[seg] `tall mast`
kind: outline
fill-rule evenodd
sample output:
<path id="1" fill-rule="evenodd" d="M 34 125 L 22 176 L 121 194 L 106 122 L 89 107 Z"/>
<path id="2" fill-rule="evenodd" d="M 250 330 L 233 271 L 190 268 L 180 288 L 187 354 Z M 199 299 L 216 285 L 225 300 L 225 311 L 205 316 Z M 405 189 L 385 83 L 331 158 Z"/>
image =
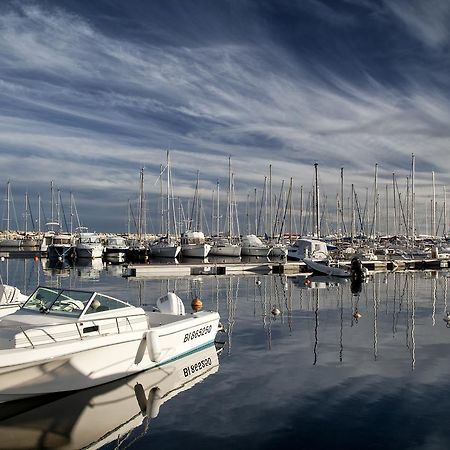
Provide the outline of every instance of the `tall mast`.
<path id="1" fill-rule="evenodd" d="M 220 213 L 219 215 L 220 207 L 220 185 L 219 180 L 217 180 L 216 189 L 217 187 L 216 198 L 217 202 L 216 203 L 216 236 L 219 237 L 219 231 Z"/>
<path id="2" fill-rule="evenodd" d="M 354 238 L 355 222 L 355 216 L 354 199 L 355 195 L 354 190 L 354 185 L 352 182 L 351 187 L 351 242 L 353 243 Z"/>
<path id="3" fill-rule="evenodd" d="M 314 163 L 315 173 L 315 233 L 318 239 L 319 237 L 320 239 L 320 215 L 319 210 L 320 212 L 319 205 L 319 194 L 318 173 L 318 163 Z"/>
<path id="4" fill-rule="evenodd" d="M 373 238 L 375 238 L 377 230 L 376 231 L 377 217 L 377 213 L 378 193 L 378 165 L 376 162 L 375 167 L 374 190 L 374 200 L 373 221 Z"/>
<path id="5" fill-rule="evenodd" d="M 38 195 L 38 231 L 40 234 L 41 230 L 41 197 L 39 193 Z"/>
<path id="6" fill-rule="evenodd" d="M 166 157 L 167 184 L 166 189 L 167 187 L 166 206 L 166 229 L 167 239 L 169 239 L 170 229 L 170 157 L 169 150 L 167 150 Z"/>
<path id="7" fill-rule="evenodd" d="M 51 196 L 51 222 L 54 223 L 55 222 L 54 215 L 54 183 L 52 179 L 50 184 Z M 53 229 L 53 224 L 52 225 L 52 231 Z"/>
<path id="8" fill-rule="evenodd" d="M 443 232 L 444 238 L 447 238 L 447 216 L 446 197 L 446 188 L 444 185 L 443 189 L 444 199 L 443 211 L 444 219 L 444 225 Z"/>
<path id="9" fill-rule="evenodd" d="M 25 234 L 28 232 L 27 224 L 28 226 L 28 194 L 26 190 L 25 195 L 25 209 L 24 216 L 25 214 L 24 220 L 24 222 Z"/>
<path id="10" fill-rule="evenodd" d="M 433 170 L 432 175 L 432 225 L 431 230 L 433 238 L 435 236 L 436 236 L 436 201 L 435 180 L 435 174 Z"/>
<path id="11" fill-rule="evenodd" d="M 299 223 L 300 221 L 299 228 L 299 236 L 302 236 L 303 234 L 303 185 L 301 185 L 300 190 L 300 212 Z"/>
<path id="12" fill-rule="evenodd" d="M 231 156 L 229 156 L 229 166 L 228 164 L 229 172 L 229 176 L 228 197 L 228 236 L 231 240 L 232 234 L 232 185 L 231 164 Z"/>
<path id="13" fill-rule="evenodd" d="M 6 197 L 7 207 L 7 222 L 6 231 L 10 232 L 10 199 L 11 193 L 10 180 L 8 180 L 7 183 Z"/>
<path id="14" fill-rule="evenodd" d="M 394 217 L 394 221 L 393 226 L 394 234 L 398 234 L 397 229 L 397 216 L 396 199 L 395 180 L 395 173 L 392 173 L 392 177 L 393 193 L 393 199 Z"/>
<path id="15" fill-rule="evenodd" d="M 273 214 L 272 195 L 272 166 L 270 163 L 269 168 L 269 208 L 270 224 L 270 228 L 269 226 L 270 232 L 273 228 Z M 271 232 L 271 236 L 269 237 L 273 238 L 273 236 L 272 232 Z"/>
<path id="16" fill-rule="evenodd" d="M 413 152 L 412 156 L 411 171 L 411 210 L 412 208 L 411 217 L 411 236 L 414 243 L 415 239 L 415 156 Z"/>
<path id="17" fill-rule="evenodd" d="M 342 232 L 342 235 L 346 235 L 346 227 L 344 217 L 344 168 L 342 167 L 340 172 L 341 176 L 341 206 L 340 210 L 341 214 Z"/>
<path id="18" fill-rule="evenodd" d="M 166 227 L 164 225 L 164 215 L 163 208 L 164 210 L 163 203 L 164 199 L 163 194 L 163 180 L 162 176 L 163 172 L 163 168 L 162 164 L 160 164 L 159 185 L 160 190 L 159 203 L 160 222 L 159 231 L 160 235 L 164 235 L 163 234 Z"/>

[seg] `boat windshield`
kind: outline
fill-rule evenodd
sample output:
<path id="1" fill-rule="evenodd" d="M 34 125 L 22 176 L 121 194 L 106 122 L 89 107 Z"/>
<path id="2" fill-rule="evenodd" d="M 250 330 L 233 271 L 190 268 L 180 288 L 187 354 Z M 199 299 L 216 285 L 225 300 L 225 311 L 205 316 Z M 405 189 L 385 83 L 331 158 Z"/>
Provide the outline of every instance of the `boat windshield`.
<path id="1" fill-rule="evenodd" d="M 94 293 L 85 291 L 69 290 L 43 287 L 39 287 L 29 298 L 23 305 L 24 309 L 36 310 L 44 313 L 50 312 L 67 314 L 79 317 L 89 302 Z"/>

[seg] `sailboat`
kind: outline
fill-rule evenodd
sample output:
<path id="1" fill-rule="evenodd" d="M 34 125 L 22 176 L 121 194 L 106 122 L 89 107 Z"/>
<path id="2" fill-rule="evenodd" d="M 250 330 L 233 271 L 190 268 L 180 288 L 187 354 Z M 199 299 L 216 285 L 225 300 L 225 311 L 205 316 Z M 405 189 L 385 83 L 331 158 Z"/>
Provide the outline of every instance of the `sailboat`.
<path id="1" fill-rule="evenodd" d="M 171 238 L 170 229 L 170 213 L 173 209 L 170 204 L 171 180 L 170 158 L 169 151 L 167 151 L 166 170 L 167 179 L 166 212 L 166 235 L 161 237 L 149 246 L 149 254 L 154 257 L 175 259 L 179 254 L 181 250 L 181 246 L 175 240 Z M 176 229 L 176 224 L 173 225 Z M 161 209 L 162 207 L 162 201 L 161 203 Z"/>
<path id="2" fill-rule="evenodd" d="M 191 227 L 196 217 L 196 224 L 192 227 L 195 229 L 188 229 L 181 234 L 181 250 L 183 257 L 201 258 L 203 259 L 207 257 L 211 249 L 211 245 L 207 243 L 203 232 L 198 230 L 200 224 L 198 224 L 201 211 L 200 210 L 198 189 L 199 179 L 199 174 L 197 171 L 197 180 L 192 208 L 191 219 Z"/>
<path id="3" fill-rule="evenodd" d="M 214 256 L 233 257 L 241 257 L 241 246 L 238 244 L 232 243 L 232 225 L 233 211 L 231 198 L 232 196 L 232 188 L 231 165 L 231 157 L 229 157 L 229 175 L 228 198 L 228 213 L 227 211 L 228 219 L 228 236 L 226 237 L 221 236 L 219 228 L 220 218 L 219 198 L 220 192 L 219 182 L 217 182 L 216 205 L 216 237 L 212 242 L 210 252 L 209 254 Z"/>
<path id="4" fill-rule="evenodd" d="M 11 190 L 11 183 L 8 179 L 6 189 L 6 196 L 5 200 L 6 204 L 6 229 L 5 227 L 6 232 L 3 239 L 0 240 L 0 247 L 4 247 L 10 249 L 18 248 L 21 247 L 22 242 L 18 235 L 11 232 L 10 227 L 10 212 L 12 199 Z"/>
<path id="5" fill-rule="evenodd" d="M 140 171 L 139 196 L 139 214 L 137 222 L 137 234 L 134 239 L 130 240 L 130 244 L 127 253 L 127 258 L 132 261 L 141 260 L 146 260 L 148 256 L 148 248 L 146 243 L 144 239 L 145 231 L 144 221 L 145 217 L 145 206 L 144 183 L 144 167 Z"/>

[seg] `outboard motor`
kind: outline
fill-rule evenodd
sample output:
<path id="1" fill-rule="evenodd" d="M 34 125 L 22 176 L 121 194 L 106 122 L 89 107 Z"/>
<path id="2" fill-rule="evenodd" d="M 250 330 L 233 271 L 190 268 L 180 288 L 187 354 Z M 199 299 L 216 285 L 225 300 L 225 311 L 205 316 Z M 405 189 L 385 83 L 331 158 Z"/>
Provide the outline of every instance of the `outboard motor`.
<path id="1" fill-rule="evenodd" d="M 365 278 L 366 273 L 365 268 L 364 268 L 360 259 L 356 257 L 353 257 L 351 261 L 351 269 L 352 279 L 355 280 L 361 280 Z"/>
<path id="2" fill-rule="evenodd" d="M 185 315 L 185 308 L 183 302 L 174 292 L 170 292 L 165 295 L 159 298 L 156 303 L 156 306 L 159 312 L 166 314 L 181 315 Z"/>

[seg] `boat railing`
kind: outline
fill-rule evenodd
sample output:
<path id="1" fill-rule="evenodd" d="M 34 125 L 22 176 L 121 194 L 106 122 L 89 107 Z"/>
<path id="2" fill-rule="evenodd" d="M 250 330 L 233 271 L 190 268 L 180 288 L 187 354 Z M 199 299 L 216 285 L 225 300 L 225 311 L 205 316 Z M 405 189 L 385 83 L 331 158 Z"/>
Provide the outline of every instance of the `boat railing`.
<path id="1" fill-rule="evenodd" d="M 26 329 L 22 327 L 12 329 L 17 332 L 14 337 L 14 344 L 15 348 L 35 348 L 42 345 L 66 341 L 88 339 L 97 336 L 102 336 L 120 334 L 139 331 L 144 331 L 148 329 L 148 323 L 146 313 L 142 314 L 84 320 L 81 322 L 35 327 Z"/>

